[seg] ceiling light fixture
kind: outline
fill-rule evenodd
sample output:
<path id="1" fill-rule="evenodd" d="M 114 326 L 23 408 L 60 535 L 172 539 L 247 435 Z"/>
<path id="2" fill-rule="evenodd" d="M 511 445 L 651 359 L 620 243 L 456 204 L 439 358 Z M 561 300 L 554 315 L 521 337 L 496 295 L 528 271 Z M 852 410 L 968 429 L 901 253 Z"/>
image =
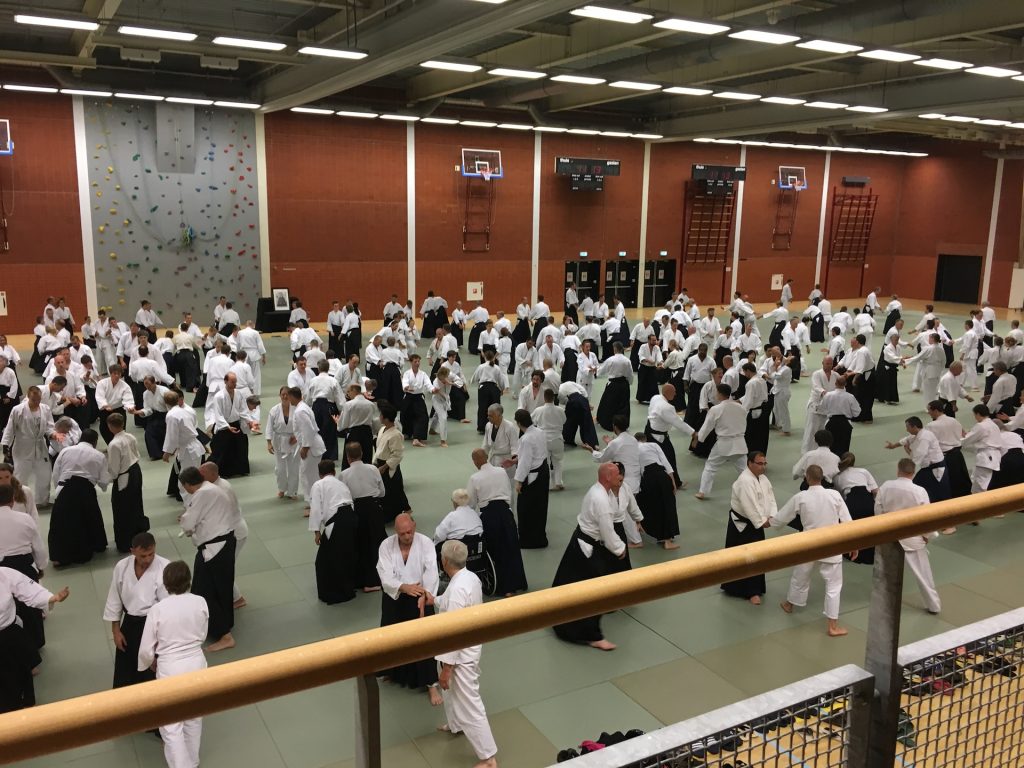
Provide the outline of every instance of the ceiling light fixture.
<path id="1" fill-rule="evenodd" d="M 598 135 L 600 132 L 596 130 L 592 129 L 573 128 L 566 131 L 571 134 L 580 135 Z"/>
<path id="2" fill-rule="evenodd" d="M 941 113 L 924 113 L 917 116 L 921 119 L 941 119 L 945 117 L 945 115 Z"/>
<path id="3" fill-rule="evenodd" d="M 787 105 L 797 105 L 804 104 L 806 100 L 797 98 L 777 96 L 772 96 L 770 97 L 765 97 L 761 98 L 761 102 L 774 104 Z"/>
<path id="4" fill-rule="evenodd" d="M 741 145 L 828 152 L 840 152 L 884 155 L 910 157 L 927 157 L 928 153 L 896 150 L 886 150 L 850 147 L 823 146 L 819 145 L 737 140 L 733 139 L 701 138 L 694 138 L 693 142 L 704 143 L 712 143 L 732 145 Z"/>
<path id="5" fill-rule="evenodd" d="M 635 139 L 652 140 L 656 140 L 664 138 L 662 134 L 644 133 L 635 133 L 630 136 Z"/>
<path id="6" fill-rule="evenodd" d="M 454 125 L 459 123 L 458 120 L 449 118 L 431 117 L 422 118 L 421 122 L 432 124 L 449 125 Z"/>
<path id="7" fill-rule="evenodd" d="M 812 101 L 804 104 L 804 106 L 813 108 L 824 109 L 829 109 L 833 110 L 838 109 L 845 109 L 850 105 L 842 103 L 825 101 Z"/>
<path id="8" fill-rule="evenodd" d="M 248 39 L 225 36 L 219 36 L 213 38 L 212 42 L 217 45 L 271 51 L 278 51 L 282 50 L 287 46 L 283 43 Z"/>
<path id="9" fill-rule="evenodd" d="M 890 111 L 886 108 L 873 106 L 856 105 L 852 106 L 846 107 L 846 111 L 850 111 L 864 113 L 884 113 Z"/>
<path id="10" fill-rule="evenodd" d="M 294 107 L 289 110 L 298 113 L 308 114 L 329 115 L 334 114 L 334 110 L 322 108 L 302 107 Z"/>
<path id="11" fill-rule="evenodd" d="M 601 131 L 600 135 L 605 137 L 622 138 L 626 138 L 631 137 L 632 134 L 628 132 L 618 131 Z"/>
<path id="12" fill-rule="evenodd" d="M 953 115 L 951 116 L 945 116 L 939 119 L 945 121 L 959 123 L 973 123 L 978 122 L 979 118 L 966 116 Z"/>
<path id="13" fill-rule="evenodd" d="M 468 120 L 463 120 L 458 123 L 462 126 L 484 128 L 491 128 L 496 127 L 497 123 L 492 121 Z"/>
<path id="14" fill-rule="evenodd" d="M 992 66 L 981 66 L 972 68 L 965 70 L 969 73 L 986 76 L 1000 78 L 1019 76 L 1023 75 L 1020 71 L 1004 68 Z"/>
<path id="15" fill-rule="evenodd" d="M 1024 129 L 1024 122 L 1013 122 L 1015 123 L 1010 123 L 1007 127 L 1018 129 Z"/>
<path id="16" fill-rule="evenodd" d="M 739 92 L 724 91 L 722 92 L 714 93 L 713 96 L 719 98 L 744 101 L 761 99 L 760 95 L 743 93 Z"/>
<path id="17" fill-rule="evenodd" d="M 604 78 L 593 77 L 578 75 L 563 74 L 565 75 L 557 75 L 550 78 L 554 81 L 574 84 L 587 85 L 597 85 L 607 82 Z"/>
<path id="18" fill-rule="evenodd" d="M 621 80 L 609 83 L 609 86 L 622 89 L 642 91 L 651 91 L 658 90 L 662 87 L 657 84 L 632 81 Z"/>
<path id="19" fill-rule="evenodd" d="M 500 123 L 497 127 L 501 129 L 521 131 L 526 131 L 533 130 L 533 126 L 528 124 L 508 123 Z"/>
<path id="20" fill-rule="evenodd" d="M 173 31 L 133 26 L 119 26 L 118 32 L 124 35 L 173 40 L 185 42 L 191 42 L 198 38 L 196 34 L 187 32 Z"/>
<path id="21" fill-rule="evenodd" d="M 204 106 L 209 106 L 214 104 L 213 99 L 208 99 L 188 97 L 166 97 L 165 102 L 191 105 Z"/>
<path id="22" fill-rule="evenodd" d="M 532 129 L 536 132 L 561 133 L 567 132 L 567 129 L 563 127 L 549 126 L 537 126 Z"/>
<path id="23" fill-rule="evenodd" d="M 469 73 L 478 71 L 483 68 L 479 65 L 467 63 L 438 60 L 428 60 L 420 64 L 421 67 L 432 69 L 437 69 Z"/>
<path id="24" fill-rule="evenodd" d="M 367 51 L 326 48 L 314 46 L 304 46 L 298 50 L 298 53 L 308 55 L 353 60 L 357 60 L 365 58 L 369 55 Z"/>
<path id="25" fill-rule="evenodd" d="M 32 15 L 21 14 L 17 14 L 13 17 L 15 22 L 21 24 L 88 31 L 93 31 L 97 30 L 99 26 L 97 22 L 84 20 L 64 19 Z"/>
<path id="26" fill-rule="evenodd" d="M 689 87 L 675 86 L 664 88 L 664 92 L 674 94 L 696 96 L 703 96 L 712 94 L 714 90 L 710 89 Z"/>
<path id="27" fill-rule="evenodd" d="M 796 47 L 806 49 L 829 53 L 844 54 L 862 51 L 864 47 L 855 45 L 824 40 L 818 39 L 798 43 Z"/>
<path id="28" fill-rule="evenodd" d="M 674 18 L 669 18 L 658 22 L 654 22 L 653 26 L 674 31 L 705 35 L 713 35 L 728 31 L 730 27 L 725 25 Z"/>
<path id="29" fill-rule="evenodd" d="M 800 39 L 800 36 L 751 29 L 732 33 L 728 36 L 735 39 L 777 45 L 792 43 Z"/>
<path id="30" fill-rule="evenodd" d="M 998 119 L 982 119 L 977 122 L 977 125 L 996 126 L 1008 126 L 1012 124 L 1011 121 Z"/>
<path id="31" fill-rule="evenodd" d="M 215 106 L 226 108 L 249 109 L 258 109 L 262 106 L 258 103 L 240 102 L 221 100 L 214 101 Z"/>
<path id="32" fill-rule="evenodd" d="M 571 11 L 572 15 L 588 18 L 630 24 L 634 24 L 654 18 L 651 14 L 637 12 L 599 6 L 588 5 Z"/>
<path id="33" fill-rule="evenodd" d="M 939 58 L 930 58 L 928 59 L 920 59 L 913 62 L 914 65 L 944 70 L 957 70 L 973 66 L 969 63 Z"/>
<path id="34" fill-rule="evenodd" d="M 419 116 L 398 114 L 380 114 L 378 118 L 386 120 L 410 122 L 414 122 L 419 120 Z"/>
<path id="35" fill-rule="evenodd" d="M 503 77 L 507 77 L 525 79 L 542 79 L 548 75 L 544 72 L 500 67 L 494 69 L 488 70 L 488 74 Z"/>
<path id="36" fill-rule="evenodd" d="M 156 95 L 126 92 L 115 92 L 114 96 L 118 98 L 133 100 L 152 101 L 163 101 L 165 97 Z"/>
<path id="37" fill-rule="evenodd" d="M 102 91 L 82 89 L 61 89 L 60 92 L 66 95 L 74 95 L 90 97 L 105 98 L 112 96 L 112 92 L 108 91 Z"/>
<path id="38" fill-rule="evenodd" d="M 371 112 L 354 111 L 346 110 L 340 110 L 335 112 L 336 116 L 355 118 L 377 118 L 379 113 Z"/>
<path id="39" fill-rule="evenodd" d="M 2 87 L 6 90 L 41 93 L 57 93 L 58 89 L 54 87 L 12 84 L 6 84 Z"/>
<path id="40" fill-rule="evenodd" d="M 911 61 L 922 58 L 918 55 L 904 52 L 879 49 L 874 50 L 859 52 L 858 56 L 873 59 L 901 63 Z"/>

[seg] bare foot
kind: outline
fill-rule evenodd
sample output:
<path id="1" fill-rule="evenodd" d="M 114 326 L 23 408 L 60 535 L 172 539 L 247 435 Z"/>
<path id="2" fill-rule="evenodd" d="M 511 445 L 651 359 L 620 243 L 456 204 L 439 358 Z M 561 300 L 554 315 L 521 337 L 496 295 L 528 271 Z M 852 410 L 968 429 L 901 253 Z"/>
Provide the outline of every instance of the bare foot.
<path id="1" fill-rule="evenodd" d="M 428 686 L 428 693 L 430 700 L 430 704 L 435 707 L 443 704 L 443 698 L 439 688 L 436 684 L 432 686 Z"/>
<path id="2" fill-rule="evenodd" d="M 671 540 L 663 541 L 662 545 L 665 550 L 676 550 L 680 548 L 680 545 Z"/>
<path id="3" fill-rule="evenodd" d="M 597 641 L 590 642 L 589 645 L 594 648 L 604 651 L 611 651 L 616 649 L 617 647 L 615 644 L 607 640 L 602 639 Z"/>
<path id="4" fill-rule="evenodd" d="M 247 603 L 244 596 L 233 602 L 233 608 L 238 609 L 246 607 Z"/>
<path id="5" fill-rule="evenodd" d="M 447 724 L 436 727 L 436 731 L 444 733 L 448 733 L 451 734 L 452 732 L 450 728 Z"/>
<path id="6" fill-rule="evenodd" d="M 284 498 L 285 494 L 283 491 L 279 491 L 277 494 L 277 498 L 282 499 L 280 498 Z"/>
<path id="7" fill-rule="evenodd" d="M 780 605 L 781 609 L 788 614 L 792 613 L 794 608 L 793 604 L 788 601 L 783 601 Z"/>
<path id="8" fill-rule="evenodd" d="M 474 765 L 474 768 L 497 768 L 498 765 L 495 756 L 487 759 L 480 761 Z"/>
<path id="9" fill-rule="evenodd" d="M 431 430 L 427 433 L 430 435 L 436 435 L 439 433 L 435 430 Z"/>
<path id="10" fill-rule="evenodd" d="M 830 620 L 828 629 L 827 634 L 831 637 L 839 637 L 844 636 L 848 634 L 848 630 L 839 626 L 835 623 Z"/>
<path id="11" fill-rule="evenodd" d="M 787 437 L 791 435 L 791 433 L 787 431 L 784 431 L 780 434 Z"/>
<path id="12" fill-rule="evenodd" d="M 414 447 L 426 447 L 425 443 L 417 439 L 414 439 L 412 443 Z"/>
<path id="13" fill-rule="evenodd" d="M 695 497 L 695 498 L 702 501 L 706 498 L 704 494 L 700 492 L 699 492 L 693 496 Z"/>
<path id="14" fill-rule="evenodd" d="M 465 424 L 467 424 L 472 422 L 468 419 L 463 419 L 459 422 Z"/>
<path id="15" fill-rule="evenodd" d="M 447 441 L 441 441 L 440 443 L 440 447 L 445 448 L 449 447 Z"/>
<path id="16" fill-rule="evenodd" d="M 640 543 L 629 543 L 627 544 L 628 548 L 638 549 L 644 547 L 644 545 L 641 541 Z"/>
<path id="17" fill-rule="evenodd" d="M 38 665 L 31 670 L 31 675 L 34 676 L 38 676 L 41 672 L 41 665 Z"/>
<path id="18" fill-rule="evenodd" d="M 688 487 L 688 483 L 687 481 L 683 481 L 679 487 L 680 490 L 686 490 Z"/>
<path id="19" fill-rule="evenodd" d="M 944 535 L 950 535 L 956 532 L 956 528 L 955 527 L 951 527 L 949 528 L 945 528 L 940 530 L 940 533 Z"/>
<path id="20" fill-rule="evenodd" d="M 374 587 L 364 587 L 362 591 L 365 593 L 371 593 L 381 591 L 381 586 L 376 586 Z"/>
<path id="21" fill-rule="evenodd" d="M 561 484 L 557 484 L 556 486 L 555 484 L 554 490 L 559 491 L 565 490 L 565 486 Z"/>
<path id="22" fill-rule="evenodd" d="M 205 647 L 207 652 L 215 652 L 228 649 L 235 647 L 236 643 L 231 633 L 227 633 L 217 641 Z"/>
<path id="23" fill-rule="evenodd" d="M 754 595 L 749 598 L 749 602 L 753 605 L 757 606 L 761 605 L 762 601 L 760 595 Z"/>
<path id="24" fill-rule="evenodd" d="M 310 517 L 310 511 L 311 513 L 310 507 L 305 507 L 303 513 L 303 517 L 306 518 Z"/>

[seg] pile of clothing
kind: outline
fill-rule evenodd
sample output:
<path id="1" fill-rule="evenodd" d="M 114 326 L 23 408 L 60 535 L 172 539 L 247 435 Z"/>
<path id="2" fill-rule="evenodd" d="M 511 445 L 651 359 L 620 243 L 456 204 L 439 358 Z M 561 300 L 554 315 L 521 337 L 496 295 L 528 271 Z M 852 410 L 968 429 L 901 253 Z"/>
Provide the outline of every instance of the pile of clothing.
<path id="1" fill-rule="evenodd" d="M 560 750 L 557 755 L 556 762 L 561 763 L 603 748 L 615 745 L 630 739 L 643 735 L 644 731 L 636 729 L 625 732 L 618 731 L 611 733 L 603 732 L 594 740 L 584 740 L 578 747 Z"/>

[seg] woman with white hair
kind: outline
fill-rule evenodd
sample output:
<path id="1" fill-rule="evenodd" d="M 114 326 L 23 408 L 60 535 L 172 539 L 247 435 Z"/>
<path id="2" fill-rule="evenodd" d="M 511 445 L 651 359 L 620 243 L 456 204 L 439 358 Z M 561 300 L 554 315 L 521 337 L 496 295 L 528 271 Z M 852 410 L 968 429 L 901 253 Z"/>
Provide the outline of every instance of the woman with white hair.
<path id="1" fill-rule="evenodd" d="M 483 536 L 483 526 L 480 516 L 474 508 L 469 506 L 470 496 L 467 490 L 463 488 L 454 490 L 451 497 L 453 510 L 447 514 L 435 530 L 433 540 L 435 544 L 441 544 L 448 540 L 461 540 L 468 536 Z"/>

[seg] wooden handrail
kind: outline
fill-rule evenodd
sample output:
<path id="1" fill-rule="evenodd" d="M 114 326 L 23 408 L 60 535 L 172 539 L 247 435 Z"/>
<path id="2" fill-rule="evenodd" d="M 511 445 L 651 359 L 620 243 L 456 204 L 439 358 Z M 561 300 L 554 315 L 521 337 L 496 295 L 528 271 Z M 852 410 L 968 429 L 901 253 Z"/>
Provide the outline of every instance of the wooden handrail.
<path id="1" fill-rule="evenodd" d="M 190 717 L 202 716 L 385 669 L 446 652 L 673 595 L 846 552 L 1024 509 L 1024 483 L 1013 487 L 896 512 L 825 529 L 771 538 L 763 542 L 710 552 L 556 588 L 547 589 L 419 620 L 355 633 L 147 683 L 77 697 L 0 716 L 0 763 L 9 763 L 138 732 Z"/>

